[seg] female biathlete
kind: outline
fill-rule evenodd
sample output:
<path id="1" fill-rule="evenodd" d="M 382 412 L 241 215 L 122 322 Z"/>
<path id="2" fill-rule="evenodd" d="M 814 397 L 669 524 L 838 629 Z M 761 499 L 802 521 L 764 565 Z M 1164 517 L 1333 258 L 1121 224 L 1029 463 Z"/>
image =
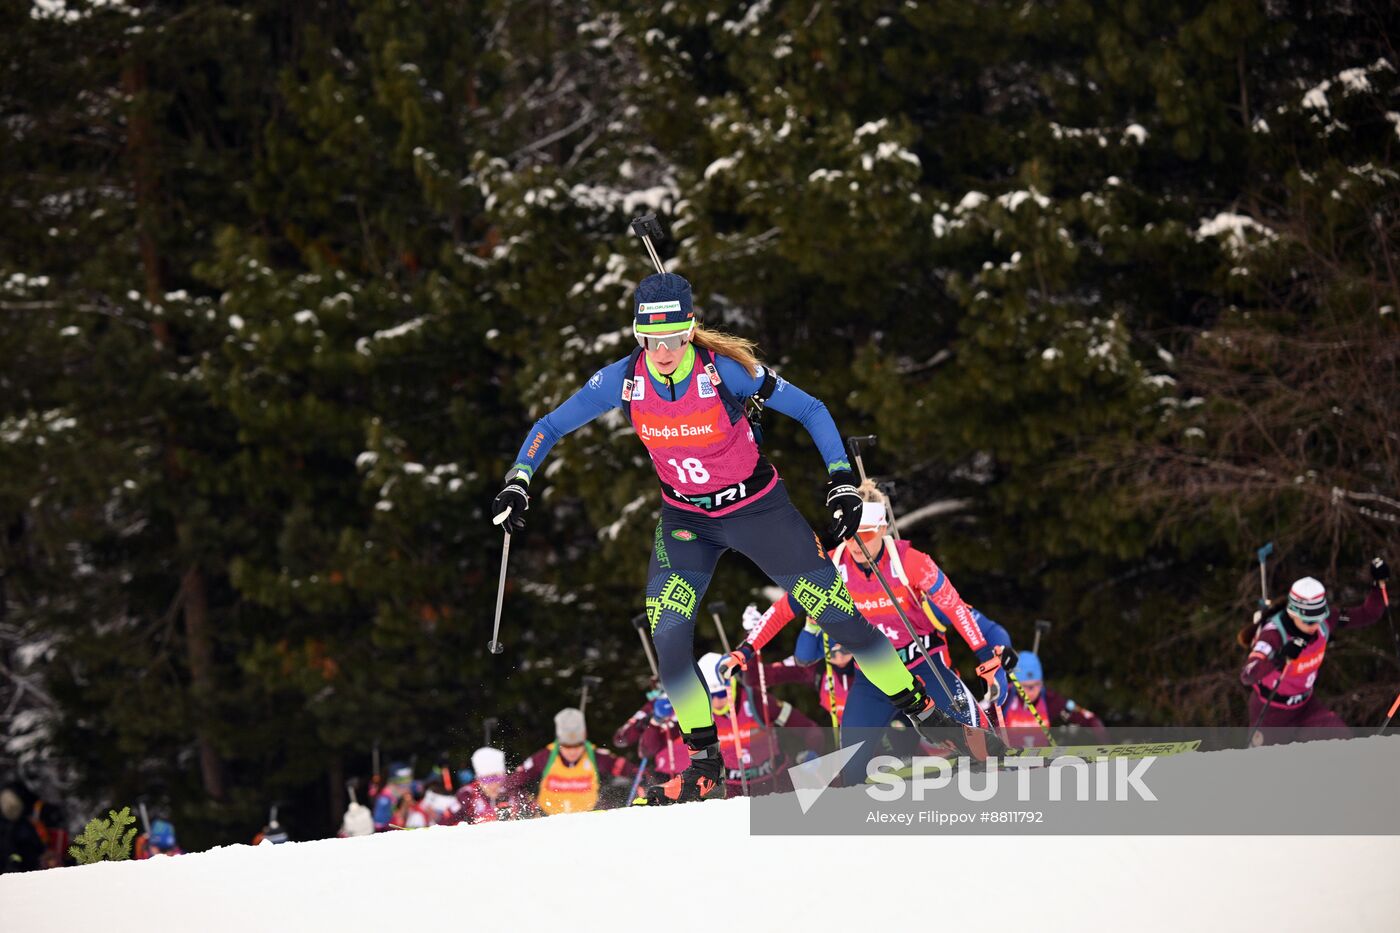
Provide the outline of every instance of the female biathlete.
<path id="1" fill-rule="evenodd" d="M 533 426 L 493 506 L 494 519 L 515 533 L 523 529 L 530 482 L 556 440 L 614 408 L 622 407 L 650 455 L 661 483 L 662 507 L 650 562 L 645 604 L 663 686 L 673 705 L 692 758 L 684 773 L 648 790 L 648 800 L 659 805 L 723 796 L 722 760 L 707 692 L 695 664 L 693 642 L 696 612 L 721 554 L 730 549 L 748 556 L 830 634 L 856 656 L 873 689 L 918 725 L 936 715 L 934 705 L 884 637 L 861 616 L 816 535 L 790 501 L 777 473 L 760 451 L 742 404 L 751 396 L 800 421 L 813 438 L 828 468 L 826 504 L 833 517 L 829 532 L 840 542 L 855 532 L 862 508 L 836 427 L 823 404 L 757 363 L 752 342 L 697 327 L 690 284 L 678 274 L 662 273 L 645 277 L 634 295 L 634 332 L 641 349 L 599 371 L 573 396 Z"/>
<path id="2" fill-rule="evenodd" d="M 993 661 L 997 654 L 955 588 L 930 556 L 888 536 L 888 522 L 882 498 L 874 483 L 867 480 L 858 491 L 865 501 L 857 532 L 899 600 L 901 608 L 919 636 L 924 652 L 918 650 L 898 613 L 858 548 L 842 544 L 835 556 L 836 567 L 861 612 L 885 635 L 901 660 L 931 692 L 938 706 L 964 728 L 960 749 L 978 759 L 1003 753 L 1005 747 L 994 734 L 985 730 L 990 723 L 951 666 L 945 631 L 953 627 L 981 662 Z M 888 697 L 873 686 L 862 659 L 857 655 L 857 675 L 845 700 L 842 721 L 842 744 L 863 743 L 841 771 L 846 786 L 865 781 L 865 767 L 879 744 L 870 733 L 853 733 L 849 730 L 884 729 L 896 715 Z M 774 604 L 761 628 L 732 654 L 746 658 L 759 651 L 804 607 L 790 595 Z M 992 702 L 1004 702 L 1008 686 L 1005 673 L 998 667 L 994 673 Z M 939 669 L 931 670 L 924 651 Z"/>

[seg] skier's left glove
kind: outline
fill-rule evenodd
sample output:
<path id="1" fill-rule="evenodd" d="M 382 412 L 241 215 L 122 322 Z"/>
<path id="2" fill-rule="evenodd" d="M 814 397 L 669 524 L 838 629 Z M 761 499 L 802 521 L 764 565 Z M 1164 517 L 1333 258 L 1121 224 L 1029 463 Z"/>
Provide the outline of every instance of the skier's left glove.
<path id="1" fill-rule="evenodd" d="M 856 534 L 862 514 L 862 500 L 855 487 L 853 474 L 846 470 L 840 470 L 831 474 L 827 482 L 826 505 L 833 518 L 828 528 L 829 534 L 838 542 L 845 541 Z"/>
<path id="2" fill-rule="evenodd" d="M 507 485 L 496 495 L 492 508 L 493 523 L 498 525 L 505 524 L 505 530 L 513 534 L 519 533 L 525 526 L 524 514 L 528 509 L 529 498 L 528 493 L 529 477 L 522 471 L 517 470 L 507 477 Z"/>
<path id="3" fill-rule="evenodd" d="M 755 650 L 746 640 L 719 661 L 717 665 L 717 670 L 721 678 L 726 680 L 734 676 L 735 668 L 747 671 L 749 662 L 755 657 Z"/>
<path id="4" fill-rule="evenodd" d="M 1009 684 L 1003 663 L 999 661 L 994 646 L 985 645 L 975 653 L 979 661 L 979 675 L 983 672 L 984 667 L 992 662 L 997 662 L 993 668 L 994 674 L 989 680 L 984 674 L 984 679 L 988 685 L 987 702 L 1000 706 L 1005 703 L 1009 695 Z"/>
<path id="5" fill-rule="evenodd" d="M 1390 573 L 1388 565 L 1383 558 L 1376 556 L 1371 562 L 1371 575 L 1374 583 L 1379 584 L 1389 579 Z"/>

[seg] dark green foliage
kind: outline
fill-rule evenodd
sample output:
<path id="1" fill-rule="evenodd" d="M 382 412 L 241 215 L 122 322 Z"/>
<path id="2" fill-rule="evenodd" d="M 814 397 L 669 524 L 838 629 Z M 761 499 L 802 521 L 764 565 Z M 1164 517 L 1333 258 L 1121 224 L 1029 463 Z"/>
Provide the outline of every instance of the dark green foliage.
<path id="1" fill-rule="evenodd" d="M 155 4 L 61 21 L 13 3 L 0 12 L 0 113 L 12 138 L 0 150 L 0 509 L 6 643 L 46 644 L 31 660 L 47 688 L 48 758 L 94 797 L 159 796 L 191 848 L 252 836 L 274 800 L 298 837 L 329 832 L 345 777 L 369 774 L 370 754 L 463 764 L 492 716 L 513 759 L 547 742 L 552 711 L 575 702 L 582 674 L 607 678 L 589 705 L 595 742 L 639 706 L 646 675 L 633 630 L 658 501 L 643 449 L 610 417 L 569 436 L 534 484 L 529 528 L 515 543 L 501 658 L 486 655 L 501 540 L 483 514 L 528 425 L 630 347 L 628 293 L 649 266 L 625 223 L 642 206 L 659 209 L 675 233 L 662 252 L 693 284 L 706 321 L 756 339 L 786 377 L 823 398 L 844 431 L 881 436 L 868 466 L 890 483 L 909 536 L 936 556 L 963 594 L 1028 644 L 1035 617 L 1059 622 L 1043 652 L 1056 685 L 1115 722 L 1222 722 L 1242 715 L 1234 634 L 1254 598 L 1253 548 L 1279 542 L 1279 578 L 1320 572 L 1345 602 L 1360 594 L 1365 559 L 1396 544 L 1400 189 L 1395 13 L 1386 3 L 1194 2 L 711 2 L 261 2 Z M 1321 688 L 1360 721 L 1370 718 L 1397 671 L 1379 631 L 1338 643 Z M 765 444 L 800 505 L 815 516 L 820 460 L 795 422 L 769 414 Z M 727 557 L 710 596 L 736 607 L 761 598 L 758 571 Z"/>

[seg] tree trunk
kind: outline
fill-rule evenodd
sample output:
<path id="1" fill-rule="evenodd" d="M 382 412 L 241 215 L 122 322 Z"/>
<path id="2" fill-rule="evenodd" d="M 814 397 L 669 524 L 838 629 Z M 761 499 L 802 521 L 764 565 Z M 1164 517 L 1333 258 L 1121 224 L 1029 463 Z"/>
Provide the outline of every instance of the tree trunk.
<path id="1" fill-rule="evenodd" d="M 164 294 L 162 266 L 155 232 L 158 195 L 158 177 L 154 157 L 153 124 L 145 95 L 148 85 L 148 70 L 145 62 L 135 61 L 127 64 L 122 73 L 122 88 L 129 99 L 127 131 L 127 155 L 129 160 L 136 211 L 138 248 L 143 268 L 146 300 L 155 303 L 161 302 Z M 152 332 L 162 347 L 169 350 L 173 343 L 169 322 L 159 317 L 151 322 Z"/>
<path id="2" fill-rule="evenodd" d="M 129 97 L 126 149 L 135 202 L 138 245 L 144 279 L 144 294 L 149 303 L 160 304 L 164 296 L 163 268 L 156 231 L 159 220 L 159 184 L 154 127 L 147 99 L 148 69 L 144 61 L 133 60 L 122 69 L 122 89 Z M 222 762 L 205 728 L 214 685 L 212 641 L 209 634 L 207 585 L 203 573 L 193 558 L 182 555 L 182 562 L 188 566 L 181 581 L 184 626 L 194 712 L 195 736 L 199 750 L 201 774 L 206 793 L 215 800 L 223 800 L 225 793 Z M 174 425 L 166 426 L 166 481 L 178 484 L 180 478 L 173 475 L 179 443 Z M 169 321 L 156 317 L 150 325 L 158 345 L 169 354 L 177 351 Z M 192 534 L 184 523 L 178 523 L 176 537 L 178 551 L 189 551 Z"/>
<path id="3" fill-rule="evenodd" d="M 203 572 L 198 566 L 190 566 L 181 584 L 184 594 L 183 611 L 192 696 L 195 702 L 196 739 L 199 745 L 201 773 L 206 792 L 217 801 L 225 798 L 222 762 L 203 724 L 207 718 L 214 680 L 212 641 L 209 633 L 207 588 Z"/>

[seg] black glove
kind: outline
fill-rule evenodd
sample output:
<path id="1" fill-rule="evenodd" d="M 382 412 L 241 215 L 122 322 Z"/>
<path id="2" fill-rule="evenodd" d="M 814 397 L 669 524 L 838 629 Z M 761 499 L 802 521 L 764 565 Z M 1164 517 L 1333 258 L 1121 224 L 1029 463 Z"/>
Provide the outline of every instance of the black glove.
<path id="1" fill-rule="evenodd" d="M 498 493 L 493 502 L 492 511 L 493 523 L 499 524 L 503 523 L 507 532 L 514 534 L 522 531 L 525 525 L 524 513 L 529 509 L 528 480 L 523 473 L 518 472 L 507 478 L 509 483 Z M 500 518 L 508 509 L 508 515 L 504 519 Z"/>
<path id="2" fill-rule="evenodd" d="M 1309 640 L 1303 635 L 1296 635 L 1289 639 L 1283 646 L 1282 651 L 1282 655 L 1285 662 L 1294 660 L 1300 656 L 1309 644 Z"/>
<path id="3" fill-rule="evenodd" d="M 839 542 L 844 541 L 855 535 L 861 518 L 863 503 L 853 484 L 854 478 L 851 472 L 843 470 L 830 475 L 827 485 L 826 506 L 834 517 L 828 529 L 829 534 Z"/>
<path id="4" fill-rule="evenodd" d="M 1371 561 L 1371 575 L 1374 583 L 1380 584 L 1383 581 L 1388 580 L 1390 575 L 1388 565 L 1384 559 L 1378 556 Z"/>
<path id="5" fill-rule="evenodd" d="M 1005 645 L 1001 647 L 1001 655 L 1002 669 L 1008 672 L 1014 672 L 1017 663 L 1020 655 L 1009 645 Z"/>

